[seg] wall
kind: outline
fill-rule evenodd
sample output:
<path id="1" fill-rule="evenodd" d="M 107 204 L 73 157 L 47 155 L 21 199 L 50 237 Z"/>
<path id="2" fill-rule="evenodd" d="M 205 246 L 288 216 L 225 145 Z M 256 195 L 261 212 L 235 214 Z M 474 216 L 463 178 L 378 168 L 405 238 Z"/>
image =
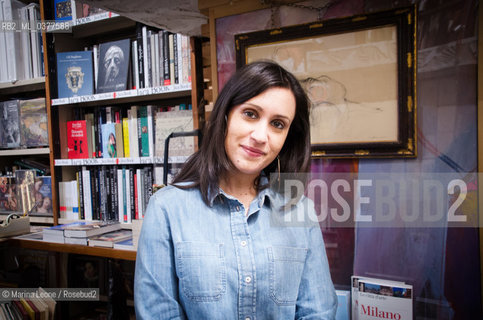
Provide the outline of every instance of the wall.
<path id="1" fill-rule="evenodd" d="M 342 172 L 350 177 L 370 173 L 413 175 L 455 174 L 468 182 L 470 201 L 476 192 L 473 173 L 477 173 L 477 97 L 476 93 L 477 75 L 477 34 L 478 0 L 421 0 L 416 2 L 418 6 L 417 44 L 418 56 L 417 85 L 417 127 L 418 159 L 354 160 L 313 160 L 312 172 Z M 337 248 L 328 250 L 333 280 L 338 288 L 349 288 L 351 274 L 372 276 L 404 281 L 414 286 L 414 305 L 416 318 L 439 319 L 476 319 L 480 314 L 480 270 L 478 236 L 478 228 L 448 228 L 444 222 L 428 227 L 410 227 L 399 224 L 388 228 L 364 227 L 324 230 L 326 242 L 337 244 Z M 235 69 L 235 56 L 234 35 L 241 33 L 316 21 L 318 12 L 309 10 L 285 6 L 274 10 L 266 9 L 216 19 L 216 40 L 218 67 L 218 80 L 220 90 Z M 320 5 L 329 4 L 322 12 L 322 19 L 336 18 L 412 5 L 411 1 L 360 0 L 341 1 L 318 1 Z M 422 200 L 419 194 L 400 196 L 400 203 L 419 204 Z M 466 209 L 476 212 L 476 199 Z M 445 202 L 443 209 L 448 209 Z"/>

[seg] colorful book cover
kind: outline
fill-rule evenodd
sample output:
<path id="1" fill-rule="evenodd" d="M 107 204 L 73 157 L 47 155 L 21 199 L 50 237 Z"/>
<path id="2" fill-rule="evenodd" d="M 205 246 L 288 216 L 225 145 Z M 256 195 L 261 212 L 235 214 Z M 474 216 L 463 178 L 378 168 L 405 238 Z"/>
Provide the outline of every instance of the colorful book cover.
<path id="1" fill-rule="evenodd" d="M 359 301 L 358 310 L 358 316 L 359 320 L 386 319 L 392 319 L 409 320 L 413 319 L 412 302 L 412 286 L 410 285 L 400 284 L 395 282 L 389 283 L 386 281 L 376 281 L 364 279 L 359 279 L 359 284 L 358 297 Z"/>
<path id="2" fill-rule="evenodd" d="M 149 151 L 149 137 L 148 126 L 147 111 L 147 107 L 145 106 L 140 106 L 138 109 L 138 137 L 139 149 L 139 153 L 141 157 L 146 157 L 150 156 Z"/>
<path id="3" fill-rule="evenodd" d="M 68 158 L 71 159 L 89 158 L 88 149 L 87 137 L 86 124 L 86 120 L 78 120 L 74 121 L 67 121 L 67 136 L 68 154 Z"/>
<path id="4" fill-rule="evenodd" d="M 51 176 L 40 176 L 36 177 L 34 187 L 34 195 L 36 207 L 31 214 L 34 215 L 52 215 L 53 211 L 52 206 L 52 193 Z"/>
<path id="5" fill-rule="evenodd" d="M 128 74 L 130 58 L 130 40 L 127 39 L 104 43 L 100 44 L 99 49 L 100 54 L 99 57 L 99 67 L 97 83 L 97 93 L 109 92 L 126 90 L 128 83 Z"/>
<path id="6" fill-rule="evenodd" d="M 0 178 L 0 210 L 5 211 L 18 211 L 19 209 L 18 203 L 17 188 L 13 177 L 4 176 Z"/>
<path id="7" fill-rule="evenodd" d="M 115 123 L 105 123 L 107 124 L 102 124 L 101 128 L 102 136 L 103 152 L 102 154 L 103 158 L 116 158 L 118 157 L 117 153 L 115 125 Z"/>
<path id="8" fill-rule="evenodd" d="M 55 0 L 55 20 L 57 21 L 61 21 L 72 20 L 72 15 L 71 0 Z"/>
<path id="9" fill-rule="evenodd" d="M 91 95 L 94 93 L 93 88 L 93 62 L 92 51 L 76 51 L 74 52 L 61 52 L 57 53 L 57 69 L 58 91 L 58 97 L 61 98 L 86 95 Z"/>
<path id="10" fill-rule="evenodd" d="M 21 129 L 20 133 L 22 146 L 29 147 L 48 146 L 48 130 L 47 113 L 45 103 L 45 98 L 36 98 L 38 99 L 22 100 L 20 102 L 20 117 Z"/>
<path id="11" fill-rule="evenodd" d="M 124 157 L 130 157 L 130 153 L 129 136 L 129 123 L 128 118 L 124 118 L 122 119 L 123 133 L 123 141 L 124 153 Z"/>
<path id="12" fill-rule="evenodd" d="M 1 120 L 2 134 L 2 147 L 7 148 L 18 148 L 20 145 L 20 125 L 19 104 L 19 100 L 11 100 L 9 101 L 4 101 L 2 105 L 2 116 Z"/>

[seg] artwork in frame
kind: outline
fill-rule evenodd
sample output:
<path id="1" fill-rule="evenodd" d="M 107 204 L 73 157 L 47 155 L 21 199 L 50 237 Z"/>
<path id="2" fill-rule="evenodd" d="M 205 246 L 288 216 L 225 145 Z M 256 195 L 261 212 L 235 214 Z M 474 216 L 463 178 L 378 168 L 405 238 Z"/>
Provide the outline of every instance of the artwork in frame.
<path id="1" fill-rule="evenodd" d="M 394 10 L 273 29 L 235 35 L 237 67 L 258 60 L 271 60 L 277 62 L 295 75 L 305 89 L 310 101 L 310 123 L 312 154 L 315 158 L 326 157 L 337 158 L 416 157 L 416 99 L 415 92 L 416 70 L 416 6 Z"/>

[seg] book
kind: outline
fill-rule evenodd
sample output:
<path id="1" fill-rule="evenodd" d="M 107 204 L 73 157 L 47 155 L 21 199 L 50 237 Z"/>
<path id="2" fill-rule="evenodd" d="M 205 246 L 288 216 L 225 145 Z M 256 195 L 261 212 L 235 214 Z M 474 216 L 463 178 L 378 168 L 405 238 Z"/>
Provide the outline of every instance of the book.
<path id="1" fill-rule="evenodd" d="M 113 244 L 113 248 L 115 249 L 128 250 L 136 250 L 134 246 L 133 239 L 132 237 L 125 240 L 120 241 Z"/>
<path id="2" fill-rule="evenodd" d="M 351 292 L 346 290 L 336 290 L 336 293 L 338 301 L 338 306 L 337 308 L 335 320 L 349 320 L 350 318 L 350 314 L 351 308 L 350 310 L 351 303 L 350 296 Z"/>
<path id="3" fill-rule="evenodd" d="M 138 109 L 138 115 L 137 124 L 138 126 L 137 131 L 138 135 L 139 157 L 146 157 L 150 156 L 149 151 L 149 142 L 148 121 L 148 115 L 147 106 L 139 106 Z"/>
<path id="4" fill-rule="evenodd" d="M 121 241 L 128 239 L 132 239 L 132 230 L 122 229 L 121 230 L 110 232 L 100 235 L 92 237 L 89 238 L 89 246 L 93 246 L 108 247 L 112 248 L 115 243 Z"/>
<path id="5" fill-rule="evenodd" d="M 72 52 L 61 52 L 57 53 L 57 72 L 58 94 L 58 98 L 72 97 L 86 95 L 91 95 L 94 93 L 93 70 L 93 57 L 91 51 L 74 51 Z"/>
<path id="6" fill-rule="evenodd" d="M 71 0 L 56 0 L 54 1 L 55 9 L 55 20 L 57 21 L 61 21 L 72 20 L 72 15 Z"/>
<path id="7" fill-rule="evenodd" d="M 128 88 L 128 74 L 130 58 L 130 40 L 128 39 L 99 44 L 99 67 L 97 85 L 97 93 L 109 92 L 125 90 Z"/>
<path id="8" fill-rule="evenodd" d="M 67 135 L 68 157 L 70 159 L 89 158 L 89 153 L 87 131 L 86 120 L 78 120 L 74 121 L 67 121 Z"/>
<path id="9" fill-rule="evenodd" d="M 46 215 L 50 216 L 53 214 L 52 201 L 52 193 L 51 176 L 39 176 L 35 178 L 34 191 L 34 197 L 36 205 L 35 209 L 29 214 L 34 215 Z"/>
<path id="10" fill-rule="evenodd" d="M 2 110 L 1 110 L 2 146 L 4 148 L 16 148 L 20 147 L 20 121 L 19 104 L 19 100 L 10 100 L 8 101 L 4 101 L 2 105 L 1 104 Z"/>
<path id="11" fill-rule="evenodd" d="M 95 222 L 83 221 L 76 225 L 69 226 L 64 229 L 64 237 L 71 237 L 84 238 L 109 232 L 121 229 L 121 224 L 116 221 L 107 221 Z"/>
<path id="12" fill-rule="evenodd" d="M 19 196 L 18 197 L 21 205 L 21 209 L 25 213 L 30 212 L 34 208 L 35 204 L 34 186 L 36 174 L 34 170 L 26 169 L 19 169 L 14 172 L 15 181 L 16 183 Z"/>
<path id="13" fill-rule="evenodd" d="M 360 320 L 385 319 L 413 320 L 412 303 L 412 286 L 400 284 L 395 282 L 377 281 L 366 279 L 359 279 L 359 290 L 358 294 L 359 304 L 357 312 Z"/>
<path id="14" fill-rule="evenodd" d="M 20 100 L 20 123 L 21 127 L 20 134 L 20 143 L 22 146 L 29 147 L 48 146 L 49 142 L 48 139 L 47 112 L 45 102 L 45 98 L 36 98 L 38 99 Z"/>
<path id="15" fill-rule="evenodd" d="M 0 210 L 5 211 L 19 211 L 19 205 L 17 191 L 17 186 L 14 177 L 2 176 L 0 179 Z"/>
<path id="16" fill-rule="evenodd" d="M 23 47 L 21 37 L 21 32 L 15 32 L 12 30 L 8 31 L 4 31 L 0 32 L 0 36 L 2 36 L 0 55 L 1 63 L 5 63 L 2 68 L 2 74 L 0 75 L 2 82 L 12 82 L 25 79 L 24 76 L 24 71 L 23 56 L 27 53 Z M 13 22 L 20 19 L 20 9 L 26 5 L 18 0 L 2 0 L 0 2 L 2 17 L 1 16 L 2 21 Z"/>
<path id="17" fill-rule="evenodd" d="M 118 157 L 117 150 L 118 150 L 117 143 L 115 125 L 115 123 L 106 123 L 101 125 L 103 152 L 102 154 L 103 158 L 116 158 Z"/>

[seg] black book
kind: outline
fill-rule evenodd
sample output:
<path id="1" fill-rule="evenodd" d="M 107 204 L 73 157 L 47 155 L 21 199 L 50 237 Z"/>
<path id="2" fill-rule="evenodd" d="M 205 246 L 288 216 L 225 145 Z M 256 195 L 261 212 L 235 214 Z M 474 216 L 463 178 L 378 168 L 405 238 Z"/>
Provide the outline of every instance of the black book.
<path id="1" fill-rule="evenodd" d="M 144 55 L 143 44 L 142 29 L 143 25 L 140 23 L 136 23 L 136 32 L 137 48 L 136 48 L 138 56 L 138 62 L 137 60 L 138 65 L 139 87 L 140 88 L 145 88 L 144 77 L 144 66 L 143 59 Z"/>
<path id="2" fill-rule="evenodd" d="M 130 201 L 131 207 L 130 205 L 131 215 L 131 219 L 135 219 L 135 211 L 134 185 L 134 168 L 130 168 L 129 171 L 130 189 Z"/>
<path id="3" fill-rule="evenodd" d="M 99 49 L 100 54 L 99 59 L 99 66 L 97 86 L 97 93 L 112 92 L 126 90 L 128 85 L 128 73 L 130 61 L 130 40 L 127 39 L 104 43 L 100 44 Z"/>

